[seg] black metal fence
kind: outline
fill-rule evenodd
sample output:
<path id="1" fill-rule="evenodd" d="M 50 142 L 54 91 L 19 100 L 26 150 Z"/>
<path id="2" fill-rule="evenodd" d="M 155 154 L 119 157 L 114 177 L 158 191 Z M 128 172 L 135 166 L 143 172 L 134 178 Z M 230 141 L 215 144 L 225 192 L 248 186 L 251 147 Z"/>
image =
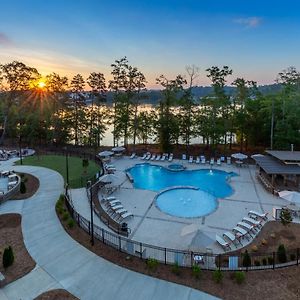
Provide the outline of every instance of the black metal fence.
<path id="1" fill-rule="evenodd" d="M 204 253 L 187 250 L 181 250 L 159 247 L 132 240 L 128 238 L 109 231 L 94 224 L 94 237 L 101 242 L 114 248 L 122 252 L 144 259 L 152 258 L 164 264 L 177 264 L 182 267 L 191 267 L 197 263 L 202 269 L 211 270 L 234 271 L 276 269 L 290 266 L 299 265 L 300 253 L 299 248 L 291 250 L 287 250 L 284 255 L 279 256 L 277 252 L 265 253 L 250 253 L 248 262 L 246 263 L 245 254 L 237 254 L 233 253 L 223 254 L 214 254 L 209 251 Z M 72 199 L 66 194 L 66 205 L 71 215 L 78 225 L 81 228 L 90 235 L 91 233 L 91 223 L 76 211 L 72 203 Z"/>

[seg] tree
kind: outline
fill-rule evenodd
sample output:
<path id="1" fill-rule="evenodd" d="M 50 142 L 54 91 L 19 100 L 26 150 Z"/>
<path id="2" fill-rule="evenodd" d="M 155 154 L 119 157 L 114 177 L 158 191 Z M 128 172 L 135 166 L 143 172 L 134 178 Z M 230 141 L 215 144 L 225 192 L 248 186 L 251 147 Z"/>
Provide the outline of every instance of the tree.
<path id="1" fill-rule="evenodd" d="M 71 82 L 71 90 L 73 94 L 73 101 L 75 110 L 74 113 L 75 113 L 74 118 L 74 133 L 75 145 L 78 145 L 78 141 L 79 123 L 79 111 L 78 107 L 83 105 L 83 98 L 82 94 L 84 90 L 85 82 L 82 76 L 83 75 L 78 74 L 73 77 L 73 78 Z M 82 116 L 82 112 L 80 112 L 81 114 Z"/>
<path id="2" fill-rule="evenodd" d="M 285 226 L 289 225 L 292 221 L 293 220 L 291 214 L 291 212 L 287 209 L 283 208 L 280 213 L 280 217 L 281 223 Z"/>
<path id="3" fill-rule="evenodd" d="M 242 263 L 243 267 L 246 267 L 248 269 L 251 265 L 251 259 L 249 254 L 247 250 L 243 253 L 243 258 Z"/>
<path id="4" fill-rule="evenodd" d="M 162 98 L 159 103 L 158 114 L 157 129 L 158 135 L 158 139 L 162 152 L 170 152 L 172 147 L 172 137 L 178 128 L 177 127 L 178 124 L 176 120 L 174 115 L 171 110 L 171 106 L 177 102 L 178 93 L 183 91 L 183 85 L 186 84 L 186 80 L 179 74 L 175 79 L 169 80 L 163 74 L 160 77 L 156 79 L 157 83 L 161 85 L 164 89 L 162 92 Z"/>

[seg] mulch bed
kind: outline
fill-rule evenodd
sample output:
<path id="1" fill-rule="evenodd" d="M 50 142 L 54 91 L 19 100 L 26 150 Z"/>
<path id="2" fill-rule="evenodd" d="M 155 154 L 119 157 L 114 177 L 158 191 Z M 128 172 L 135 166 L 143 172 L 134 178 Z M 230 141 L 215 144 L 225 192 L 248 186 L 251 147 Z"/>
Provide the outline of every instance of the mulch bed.
<path id="1" fill-rule="evenodd" d="M 38 178 L 30 174 L 24 173 L 19 173 L 20 177 L 22 174 L 22 179 L 25 183 L 26 189 L 26 193 L 22 194 L 23 193 L 19 192 L 14 196 L 12 200 L 19 200 L 26 199 L 31 197 L 35 194 L 38 189 L 40 184 Z"/>
<path id="2" fill-rule="evenodd" d="M 62 224 L 67 232 L 72 238 L 91 251 L 109 261 L 122 267 L 151 276 L 173 282 L 191 287 L 225 299 L 272 299 L 300 299 L 300 287 L 299 283 L 300 273 L 300 267 L 292 267 L 284 269 L 261 271 L 250 271 L 246 273 L 246 281 L 240 285 L 233 279 L 233 272 L 223 272 L 224 277 L 221 283 L 217 284 L 212 278 L 213 272 L 202 270 L 200 279 L 193 278 L 191 268 L 180 268 L 180 274 L 176 274 L 170 265 L 159 264 L 157 268 L 151 271 L 147 266 L 145 261 L 137 257 L 130 256 L 115 249 L 96 240 L 93 247 L 90 243 L 90 236 L 75 224 L 72 229 L 67 226 L 67 221 L 62 221 L 62 216 L 58 214 Z M 271 224 L 270 226 L 275 230 L 277 224 Z M 269 235 L 267 226 L 265 231 L 261 231 Z M 300 234 L 300 227 L 297 227 Z"/>
<path id="3" fill-rule="evenodd" d="M 44 293 L 35 298 L 34 300 L 78 300 L 78 298 L 74 296 L 67 291 L 62 289 L 56 289 Z"/>
<path id="4" fill-rule="evenodd" d="M 18 214 L 5 214 L 0 216 L 0 258 L 1 256 L 0 272 L 5 276 L 6 280 L 6 284 L 11 282 L 27 274 L 34 268 L 36 264 L 29 254 L 24 244 L 21 226 L 21 216 Z M 12 247 L 14 255 L 14 261 L 13 265 L 4 270 L 2 263 L 2 258 L 4 249 L 9 246 Z"/>

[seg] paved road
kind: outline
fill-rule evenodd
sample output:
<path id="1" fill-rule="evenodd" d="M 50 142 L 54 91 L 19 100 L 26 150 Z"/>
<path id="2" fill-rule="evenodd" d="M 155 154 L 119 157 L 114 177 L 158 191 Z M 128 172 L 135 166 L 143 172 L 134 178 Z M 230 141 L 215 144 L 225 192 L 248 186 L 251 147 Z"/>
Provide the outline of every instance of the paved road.
<path id="1" fill-rule="evenodd" d="M 40 187 L 37 193 L 31 198 L 24 201 L 9 201 L 0 206 L 0 213 L 15 212 L 22 214 L 22 228 L 25 244 L 30 254 L 37 264 L 34 270 L 22 278 L 4 287 L 0 292 L 0 299 L 32 299 L 44 291 L 59 288 L 65 289 L 81 299 L 102 299 L 106 300 L 131 299 L 158 299 L 168 300 L 217 299 L 205 293 L 183 286 L 146 276 L 115 265 L 97 256 L 73 240 L 63 229 L 55 213 L 55 203 L 63 189 L 63 178 L 57 173 L 51 170 L 43 168 L 26 166 L 12 166 L 14 170 L 30 173 L 39 178 L 40 182 Z"/>

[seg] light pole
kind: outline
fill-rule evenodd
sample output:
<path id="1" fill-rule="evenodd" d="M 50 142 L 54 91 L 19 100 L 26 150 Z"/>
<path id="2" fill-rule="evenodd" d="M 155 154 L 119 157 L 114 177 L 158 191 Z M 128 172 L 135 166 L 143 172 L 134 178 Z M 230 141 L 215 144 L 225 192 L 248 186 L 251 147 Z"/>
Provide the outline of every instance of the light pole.
<path id="1" fill-rule="evenodd" d="M 87 189 L 89 189 L 90 203 L 91 222 L 90 223 L 91 228 L 90 232 L 91 236 L 91 240 L 90 240 L 92 247 L 94 244 L 94 232 L 93 215 L 93 205 L 92 201 L 93 197 L 92 192 L 92 182 L 89 180 L 87 183 Z"/>
<path id="2" fill-rule="evenodd" d="M 274 129 L 274 98 L 272 98 L 272 106 L 271 121 L 271 126 L 270 141 L 270 147 L 272 151 L 273 149 L 273 145 Z"/>
<path id="3" fill-rule="evenodd" d="M 21 142 L 21 133 L 19 136 L 19 152 L 20 160 L 20 164 L 23 165 L 22 153 Z"/>
<path id="4" fill-rule="evenodd" d="M 67 187 L 69 184 L 69 169 L 68 156 L 67 147 L 65 147 L 66 155 L 66 175 Z"/>

